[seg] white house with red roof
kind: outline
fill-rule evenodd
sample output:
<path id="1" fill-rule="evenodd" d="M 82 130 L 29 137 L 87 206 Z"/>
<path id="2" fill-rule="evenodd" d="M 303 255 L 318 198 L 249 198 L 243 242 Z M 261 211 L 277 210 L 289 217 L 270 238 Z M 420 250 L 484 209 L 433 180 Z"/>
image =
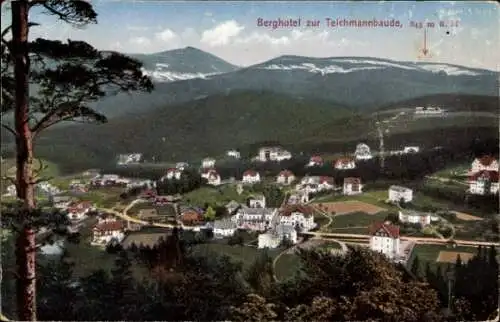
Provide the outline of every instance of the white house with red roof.
<path id="1" fill-rule="evenodd" d="M 276 182 L 279 184 L 289 185 L 290 184 L 297 178 L 295 176 L 291 171 L 287 170 L 282 170 L 278 175 L 276 179 Z"/>
<path id="2" fill-rule="evenodd" d="M 472 194 L 481 195 L 497 194 L 499 191 L 499 171 L 494 171 L 482 170 L 477 172 L 476 172 L 469 176 L 469 188 L 468 192 Z"/>
<path id="3" fill-rule="evenodd" d="M 314 220 L 314 211 L 311 207 L 304 205 L 296 204 L 294 205 L 287 205 L 284 209 L 280 211 L 279 223 L 285 225 L 290 225 L 294 227 L 299 227 L 303 231 L 308 231 L 316 227 Z"/>
<path id="4" fill-rule="evenodd" d="M 388 223 L 376 223 L 370 227 L 370 247 L 372 251 L 378 252 L 383 254 L 390 259 L 394 259 L 399 255 L 400 251 L 400 231 L 399 226 L 391 224 L 387 222 Z"/>
<path id="5" fill-rule="evenodd" d="M 78 221 L 84 219 L 87 215 L 88 213 L 94 209 L 92 203 L 89 201 L 76 201 L 78 202 L 74 202 L 70 203 L 66 209 L 67 212 L 70 220 L 76 220 Z"/>
<path id="6" fill-rule="evenodd" d="M 119 243 L 124 239 L 125 235 L 125 225 L 122 221 L 110 219 L 106 219 L 108 220 L 103 220 L 99 222 L 93 227 L 92 231 L 93 233 L 92 240 L 92 244 L 105 245 L 109 243 L 114 240 Z"/>
<path id="7" fill-rule="evenodd" d="M 361 143 L 357 145 L 356 148 L 354 155 L 357 161 L 358 160 L 368 160 L 373 158 L 371 151 L 368 145 L 364 143 Z"/>
<path id="8" fill-rule="evenodd" d="M 174 179 L 178 180 L 181 178 L 182 174 L 182 170 L 175 168 L 169 168 L 168 170 L 167 168 L 166 174 L 159 180 L 161 181 L 166 179 L 169 180 Z"/>
<path id="9" fill-rule="evenodd" d="M 311 156 L 311 157 L 308 164 L 305 166 L 310 167 L 318 167 L 323 166 L 324 162 L 323 158 L 319 156 L 315 155 L 313 156 Z"/>
<path id="10" fill-rule="evenodd" d="M 204 169 L 202 172 L 201 177 L 207 180 L 209 185 L 212 185 L 217 186 L 221 184 L 221 177 L 218 172 L 214 169 Z"/>
<path id="11" fill-rule="evenodd" d="M 335 187 L 335 180 L 333 177 L 325 176 L 320 176 L 319 178 L 318 187 L 320 191 L 331 190 L 333 190 Z"/>
<path id="12" fill-rule="evenodd" d="M 344 178 L 343 187 L 343 191 L 344 195 L 353 195 L 362 193 L 362 187 L 361 178 L 353 177 L 346 177 L 348 178 Z"/>
<path id="13" fill-rule="evenodd" d="M 292 158 L 292 154 L 288 151 L 287 151 L 280 147 L 264 147 L 260 148 L 258 153 L 257 160 L 263 162 L 270 161 L 274 161 L 278 162 L 291 159 Z"/>
<path id="14" fill-rule="evenodd" d="M 352 158 L 341 158 L 336 160 L 334 165 L 335 169 L 342 170 L 356 169 L 356 164 L 354 159 Z"/>
<path id="15" fill-rule="evenodd" d="M 253 170 L 248 170 L 244 172 L 242 178 L 242 182 L 245 183 L 251 184 L 260 182 L 261 180 L 260 174 L 257 171 Z"/>
<path id="16" fill-rule="evenodd" d="M 482 171 L 499 171 L 499 164 L 497 160 L 493 157 L 489 155 L 486 155 L 479 158 L 477 158 L 473 161 L 471 166 L 470 173 L 473 174 Z"/>

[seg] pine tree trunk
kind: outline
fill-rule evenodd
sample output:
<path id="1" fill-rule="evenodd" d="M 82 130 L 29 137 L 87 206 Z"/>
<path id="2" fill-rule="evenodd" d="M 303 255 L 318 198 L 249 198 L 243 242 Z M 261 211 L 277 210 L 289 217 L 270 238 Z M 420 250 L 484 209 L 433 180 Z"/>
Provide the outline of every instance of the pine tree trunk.
<path id="1" fill-rule="evenodd" d="M 32 169 L 33 157 L 32 135 L 29 125 L 29 66 L 28 43 L 28 2 L 24 0 L 12 1 L 12 54 L 14 62 L 15 92 L 15 117 L 16 147 L 17 151 L 16 160 L 17 171 L 16 173 L 17 197 L 23 201 L 23 208 L 20 215 L 23 225 L 18 237 L 16 259 L 18 267 L 17 294 L 17 303 L 20 321 L 36 321 L 36 282 L 35 275 L 36 271 L 35 258 L 36 252 L 35 233 L 27 221 L 28 214 L 35 209 L 35 203 L 33 173 Z"/>

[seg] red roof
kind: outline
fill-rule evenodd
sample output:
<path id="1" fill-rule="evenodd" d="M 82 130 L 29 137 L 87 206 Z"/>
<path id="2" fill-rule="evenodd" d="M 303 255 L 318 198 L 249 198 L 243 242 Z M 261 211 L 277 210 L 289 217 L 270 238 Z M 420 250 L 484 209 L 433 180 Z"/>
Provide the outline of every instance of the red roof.
<path id="1" fill-rule="evenodd" d="M 310 161 L 316 163 L 322 163 L 323 161 L 323 159 L 319 156 L 311 156 Z"/>
<path id="2" fill-rule="evenodd" d="M 248 170 L 244 172 L 243 175 L 244 176 L 249 176 L 253 177 L 257 176 L 258 173 L 254 170 Z"/>
<path id="3" fill-rule="evenodd" d="M 321 185 L 321 183 L 327 183 L 333 185 L 334 183 L 334 178 L 332 177 L 325 176 L 321 176 L 319 181 Z"/>
<path id="4" fill-rule="evenodd" d="M 360 184 L 361 182 L 361 178 L 349 177 L 345 178 L 344 179 L 344 184 Z"/>
<path id="5" fill-rule="evenodd" d="M 344 164 L 344 165 L 348 164 L 355 161 L 353 160 L 355 159 L 349 158 L 341 158 L 337 160 L 336 160 L 335 164 Z"/>
<path id="6" fill-rule="evenodd" d="M 94 230 L 98 230 L 103 232 L 110 231 L 115 231 L 122 230 L 124 227 L 124 223 L 121 221 L 108 221 L 106 222 L 98 223 L 98 224 L 94 226 Z"/>
<path id="7" fill-rule="evenodd" d="M 278 176 L 290 177 L 295 175 L 289 170 L 284 170 L 280 172 Z"/>
<path id="8" fill-rule="evenodd" d="M 303 214 L 308 217 L 312 215 L 314 211 L 310 206 L 302 205 L 287 205 L 281 212 L 281 216 L 289 216 L 294 212 L 298 212 Z"/>
<path id="9" fill-rule="evenodd" d="M 477 179 L 481 178 L 488 179 L 491 181 L 493 181 L 498 182 L 499 178 L 499 172 L 497 171 L 490 171 L 482 170 L 484 171 L 479 171 L 469 176 L 469 181 L 477 181 Z"/>
<path id="10" fill-rule="evenodd" d="M 75 209 L 86 209 L 91 208 L 92 204 L 90 201 L 81 201 L 79 202 L 72 202 L 68 207 L 68 208 Z"/>
<path id="11" fill-rule="evenodd" d="M 370 234 L 373 235 L 382 229 L 383 230 L 389 235 L 389 237 L 395 238 L 399 238 L 400 234 L 400 230 L 399 226 L 390 224 L 386 224 L 382 222 L 378 222 L 380 223 L 374 223 L 370 228 Z"/>
<path id="12" fill-rule="evenodd" d="M 180 171 L 178 169 L 174 168 L 170 168 L 165 172 L 170 173 Z"/>
<path id="13" fill-rule="evenodd" d="M 486 155 L 476 159 L 477 160 L 484 166 L 490 166 L 496 159 L 493 157 L 489 155 Z"/>

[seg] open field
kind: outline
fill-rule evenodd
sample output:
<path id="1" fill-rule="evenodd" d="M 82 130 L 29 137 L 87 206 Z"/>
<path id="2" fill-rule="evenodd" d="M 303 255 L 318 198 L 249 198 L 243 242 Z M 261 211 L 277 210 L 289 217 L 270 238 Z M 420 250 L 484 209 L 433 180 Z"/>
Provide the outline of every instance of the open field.
<path id="1" fill-rule="evenodd" d="M 386 210 L 386 209 L 364 202 L 355 200 L 350 201 L 330 202 L 322 202 L 320 207 L 324 210 L 329 213 L 342 214 L 348 214 L 357 212 L 361 212 L 372 215 Z"/>
<path id="2" fill-rule="evenodd" d="M 317 198 L 312 203 L 329 203 L 345 201 L 356 201 L 379 207 L 381 210 L 379 211 L 390 210 L 397 210 L 396 206 L 389 204 L 385 202 L 388 197 L 388 190 L 384 189 L 380 189 L 376 190 L 370 190 L 358 195 L 349 196 L 341 195 L 329 195 Z"/>
<path id="3" fill-rule="evenodd" d="M 363 228 L 366 232 L 368 228 L 367 227 L 375 222 L 383 221 L 387 217 L 387 213 L 383 212 L 375 214 L 366 214 L 368 213 L 358 211 L 358 212 L 340 215 L 336 215 L 333 219 L 333 223 L 329 226 L 332 230 L 342 228 Z"/>
<path id="4" fill-rule="evenodd" d="M 242 203 L 246 201 L 246 198 L 252 193 L 245 191 L 240 195 L 238 194 L 234 185 L 225 185 L 220 187 L 204 187 L 195 190 L 188 193 L 183 196 L 183 201 L 186 203 L 194 206 L 203 207 L 205 203 L 211 204 L 224 205 L 233 200 Z"/>
<path id="5" fill-rule="evenodd" d="M 434 245 L 416 244 L 407 263 L 407 267 L 412 267 L 413 262 L 416 257 L 418 257 L 420 269 L 423 273 L 425 269 L 425 265 L 429 264 L 431 269 L 435 270 L 439 266 L 445 266 L 449 264 L 436 261 L 438 260 L 441 251 L 445 251 L 457 253 L 470 253 L 475 255 L 478 252 L 476 247 L 463 246 L 459 246 L 452 248 L 448 246 L 442 245 Z M 456 261 L 456 255 L 455 258 Z"/>
<path id="6" fill-rule="evenodd" d="M 461 260 L 463 263 L 469 262 L 468 261 L 473 258 L 475 254 L 473 253 L 465 252 L 445 251 L 440 251 L 437 260 L 436 258 L 436 262 L 441 263 L 455 263 L 457 259 L 459 255 Z"/>
<path id="7" fill-rule="evenodd" d="M 96 206 L 106 208 L 110 208 L 114 206 L 121 201 L 119 195 L 123 192 L 123 188 L 117 187 L 102 187 L 100 188 L 92 189 L 87 192 L 81 196 L 81 199 L 86 200 L 93 202 Z"/>
<path id="8" fill-rule="evenodd" d="M 457 165 L 450 167 L 448 167 L 433 174 L 433 176 L 447 178 L 453 179 L 454 178 L 458 178 L 465 175 L 468 171 L 470 168 L 470 163 L 462 163 L 464 164 Z"/>

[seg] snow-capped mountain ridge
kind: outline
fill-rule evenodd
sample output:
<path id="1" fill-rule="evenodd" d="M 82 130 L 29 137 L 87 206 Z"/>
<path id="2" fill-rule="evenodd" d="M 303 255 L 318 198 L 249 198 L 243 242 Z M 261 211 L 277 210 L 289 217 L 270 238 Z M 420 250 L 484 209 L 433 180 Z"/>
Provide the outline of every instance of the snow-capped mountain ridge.
<path id="1" fill-rule="evenodd" d="M 449 76 L 477 76 L 483 74 L 495 73 L 493 71 L 471 68 L 455 65 L 441 63 L 419 62 L 400 62 L 375 58 L 337 57 L 339 58 L 313 58 L 293 56 L 283 56 L 255 66 L 255 68 L 276 71 L 281 70 L 286 71 L 299 70 L 323 75 L 337 73 L 347 73 L 371 70 L 398 69 L 421 72 L 443 73 Z"/>

